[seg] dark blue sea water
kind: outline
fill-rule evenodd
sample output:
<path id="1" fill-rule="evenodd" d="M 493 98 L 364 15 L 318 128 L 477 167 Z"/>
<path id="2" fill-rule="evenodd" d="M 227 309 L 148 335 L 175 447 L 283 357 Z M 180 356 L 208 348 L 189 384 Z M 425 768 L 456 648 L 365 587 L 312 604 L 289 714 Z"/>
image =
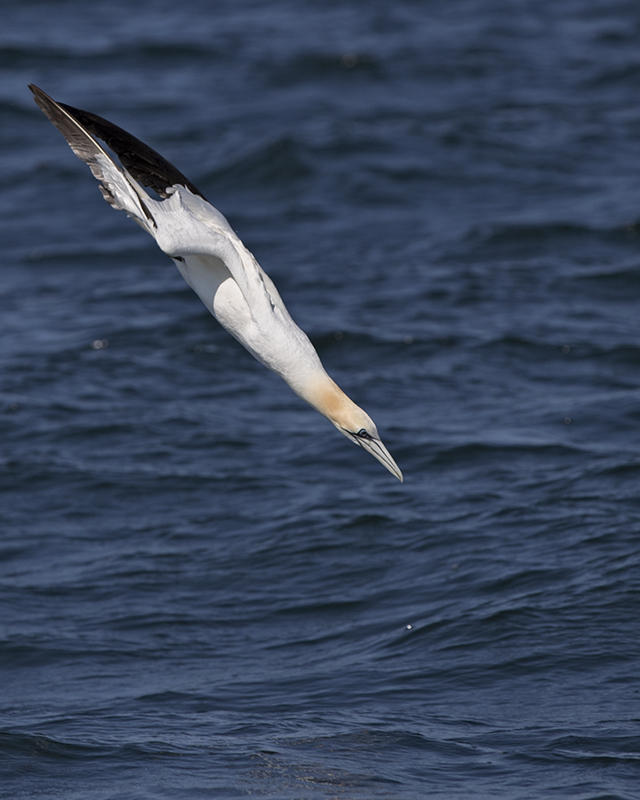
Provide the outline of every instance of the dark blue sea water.
<path id="1" fill-rule="evenodd" d="M 0 211 L 2 222 L 0 377 L 0 798 L 78 800 L 240 798 L 373 800 L 380 798 L 636 800 L 640 787 L 640 5 L 630 0 L 379 2 L 42 2 L 6 0 L 0 28 Z M 402 486 L 260 366 L 216 324 L 148 236 L 103 202 L 92 177 L 33 103 L 26 83 L 37 83 L 56 98 L 107 117 L 151 144 L 188 175 L 225 214 L 271 276 L 333 376 L 372 416 L 406 476 Z"/>

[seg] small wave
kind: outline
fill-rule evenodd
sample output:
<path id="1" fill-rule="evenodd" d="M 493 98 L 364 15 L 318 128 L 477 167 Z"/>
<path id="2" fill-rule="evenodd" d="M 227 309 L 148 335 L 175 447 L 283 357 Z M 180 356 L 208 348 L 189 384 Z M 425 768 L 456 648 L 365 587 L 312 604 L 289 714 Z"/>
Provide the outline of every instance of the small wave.
<path id="1" fill-rule="evenodd" d="M 474 351 L 484 353 L 505 353 L 524 358 L 531 364 L 536 360 L 550 370 L 554 361 L 561 363 L 568 360 L 572 362 L 601 359 L 603 364 L 627 364 L 635 368 L 640 358 L 640 338 L 637 344 L 630 342 L 613 342 L 591 341 L 581 338 L 572 338 L 568 331 L 561 335 L 563 339 L 571 339 L 570 344 L 548 334 L 544 337 L 537 338 L 509 333 L 472 342 L 467 343 Z M 606 375 L 607 385 L 626 386 L 625 381 L 613 385 L 611 376 Z M 632 388 L 636 384 L 635 373 L 629 375 L 629 384 Z M 554 378 L 553 372 L 548 377 Z"/>
<path id="2" fill-rule="evenodd" d="M 398 727 L 385 730 L 364 728 L 357 730 L 310 737 L 294 737 L 283 740 L 289 746 L 303 749 L 309 747 L 313 748 L 320 746 L 336 751 L 344 749 L 350 752 L 361 749 L 387 753 L 397 748 L 405 750 L 444 752 L 451 754 L 457 750 L 467 752 L 469 746 L 451 742 L 443 742 L 439 739 L 432 739 L 418 732 L 408 729 Z"/>
<path id="3" fill-rule="evenodd" d="M 383 528 L 392 522 L 392 517 L 382 514 L 363 513 L 355 515 L 341 524 L 340 529 L 346 531 L 353 529 L 372 531 L 378 528 Z"/>
<path id="4" fill-rule="evenodd" d="M 640 228 L 637 223 L 607 227 L 599 227 L 561 220 L 557 221 L 550 220 L 537 222 L 506 222 L 483 226 L 475 226 L 468 231 L 464 239 L 469 247 L 499 247 L 535 245 L 537 247 L 551 242 L 568 244 L 578 239 L 587 244 L 595 239 L 605 242 L 626 242 L 636 240 L 640 232 Z"/>
<path id="5" fill-rule="evenodd" d="M 305 178 L 312 172 L 311 161 L 304 146 L 294 137 L 285 135 L 264 142 L 213 171 L 206 172 L 200 180 L 204 184 L 219 186 L 228 184 L 237 189 L 246 186 L 255 187 L 256 184 L 274 182 L 279 184 Z"/>
<path id="6" fill-rule="evenodd" d="M 528 440 L 507 442 L 489 442 L 485 441 L 467 442 L 438 448 L 434 454 L 432 462 L 436 465 L 445 465 L 462 461 L 467 464 L 490 460 L 498 463 L 517 454 L 531 455 L 537 457 L 556 460 L 565 457 L 572 457 L 581 456 L 587 451 L 579 445 L 573 444 L 559 444 L 555 442 L 533 442 Z"/>
<path id="7" fill-rule="evenodd" d="M 172 60 L 183 62 L 185 58 L 192 60 L 203 59 L 209 61 L 218 57 L 223 58 L 226 53 L 225 49 L 216 49 L 211 42 L 204 45 L 199 43 L 167 39 L 161 42 L 137 41 L 115 45 L 105 42 L 100 44 L 93 40 L 87 43 L 80 37 L 69 37 L 63 46 L 40 44 L 36 47 L 13 45 L 0 46 L 0 67 L 14 70 L 23 66 L 32 70 L 39 65 L 55 63 L 70 63 L 77 64 L 85 59 L 91 62 L 92 70 L 100 69 L 100 65 L 111 67 L 115 60 L 123 67 L 134 63 L 138 68 L 147 59 L 150 67 L 155 61 L 161 60 L 165 65 Z"/>
<path id="8" fill-rule="evenodd" d="M 211 697 L 208 695 L 172 690 L 165 690 L 167 691 L 153 692 L 137 696 L 136 701 L 142 703 L 149 704 L 156 707 L 163 704 L 171 704 L 172 707 L 179 707 L 186 710 L 195 711 L 202 707 L 207 708 L 211 706 Z"/>
<path id="9" fill-rule="evenodd" d="M 594 59 L 591 63 L 597 66 L 589 76 L 582 79 L 582 87 L 589 89 L 605 89 L 614 87 L 621 84 L 625 85 L 637 83 L 640 76 L 640 62 L 630 59 L 629 62 L 613 66 L 609 65 L 600 68 L 598 59 Z"/>
<path id="10" fill-rule="evenodd" d="M 640 761 L 640 737 L 633 735 L 611 735 L 600 730 L 597 736 L 561 736 L 552 740 L 547 748 L 548 754 L 564 760 L 596 763 L 604 766 L 608 764 L 635 764 Z"/>
<path id="11" fill-rule="evenodd" d="M 104 755 L 109 751 L 106 747 L 90 745 L 84 743 L 70 743 L 40 734 L 16 733 L 8 731 L 0 731 L 0 751 L 15 755 L 62 760 L 83 758 Z"/>
<path id="12" fill-rule="evenodd" d="M 640 289 L 640 264 L 634 262 L 627 267 L 610 270 L 600 268 L 579 275 L 574 279 L 587 290 L 597 292 L 598 299 L 628 299 L 632 293 L 637 294 Z"/>

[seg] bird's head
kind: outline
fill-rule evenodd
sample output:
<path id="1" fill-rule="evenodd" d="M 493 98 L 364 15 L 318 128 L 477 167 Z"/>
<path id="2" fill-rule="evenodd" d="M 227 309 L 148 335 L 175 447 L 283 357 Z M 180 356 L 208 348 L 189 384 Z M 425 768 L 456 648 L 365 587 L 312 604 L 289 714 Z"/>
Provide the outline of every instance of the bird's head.
<path id="1" fill-rule="evenodd" d="M 403 475 L 393 458 L 381 440 L 375 424 L 367 414 L 355 404 L 351 403 L 353 408 L 337 419 L 330 419 L 336 428 L 350 440 L 368 452 L 393 474 L 398 480 L 403 481 Z"/>
<path id="2" fill-rule="evenodd" d="M 321 413 L 325 415 L 340 432 L 353 442 L 368 452 L 396 477 L 402 482 L 403 475 L 393 458 L 381 440 L 375 424 L 368 414 L 351 400 L 332 380 L 328 379 L 323 381 L 321 386 L 307 398 Z"/>

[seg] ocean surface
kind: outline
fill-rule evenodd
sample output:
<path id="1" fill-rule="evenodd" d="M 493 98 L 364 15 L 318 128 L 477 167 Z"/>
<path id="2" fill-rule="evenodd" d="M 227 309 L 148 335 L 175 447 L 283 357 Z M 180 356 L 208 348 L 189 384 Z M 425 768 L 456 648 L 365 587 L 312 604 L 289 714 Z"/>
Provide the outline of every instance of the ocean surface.
<path id="1" fill-rule="evenodd" d="M 271 2 L 44 2 L 5 0 L 0 29 L 0 236 L 0 797 L 4 800 L 190 800 L 249 797 L 282 800 L 531 799 L 638 800 L 640 793 L 640 7 L 635 0 Z M 334 378 L 372 417 L 406 477 L 402 485 L 258 364 L 212 319 L 150 237 L 103 202 L 93 178 L 33 103 L 29 81 L 67 103 L 105 116 L 151 144 L 186 174 L 228 218 L 273 280 Z"/>

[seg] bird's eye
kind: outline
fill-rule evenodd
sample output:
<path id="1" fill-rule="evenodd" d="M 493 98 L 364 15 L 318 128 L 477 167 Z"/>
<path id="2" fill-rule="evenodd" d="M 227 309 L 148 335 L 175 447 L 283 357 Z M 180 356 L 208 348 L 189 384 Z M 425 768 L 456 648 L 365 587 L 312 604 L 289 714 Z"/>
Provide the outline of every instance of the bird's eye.
<path id="1" fill-rule="evenodd" d="M 362 428 L 355 434 L 359 437 L 364 438 L 370 438 L 369 434 L 367 432 L 364 428 Z"/>

